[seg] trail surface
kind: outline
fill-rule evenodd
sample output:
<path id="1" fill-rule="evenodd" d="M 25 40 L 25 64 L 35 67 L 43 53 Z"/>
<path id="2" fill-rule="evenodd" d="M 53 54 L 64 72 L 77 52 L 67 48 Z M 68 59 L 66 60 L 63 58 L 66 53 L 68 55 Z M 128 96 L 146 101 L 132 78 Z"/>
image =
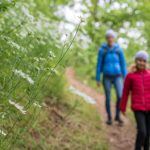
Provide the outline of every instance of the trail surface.
<path id="1" fill-rule="evenodd" d="M 109 150 L 132 150 L 134 149 L 135 131 L 135 125 L 131 123 L 131 121 L 127 118 L 123 118 L 125 123 L 123 127 L 118 126 L 116 123 L 112 123 L 114 124 L 111 126 L 109 126 L 105 125 L 106 118 L 105 105 L 105 99 L 103 95 L 102 95 L 92 88 L 84 84 L 76 79 L 74 71 L 72 68 L 68 68 L 66 71 L 66 76 L 70 85 L 75 87 L 75 88 L 88 95 L 96 99 L 96 105 L 101 117 L 103 122 L 104 132 L 108 140 L 111 147 L 111 149 Z M 112 103 L 112 109 L 114 113 L 115 107 Z"/>

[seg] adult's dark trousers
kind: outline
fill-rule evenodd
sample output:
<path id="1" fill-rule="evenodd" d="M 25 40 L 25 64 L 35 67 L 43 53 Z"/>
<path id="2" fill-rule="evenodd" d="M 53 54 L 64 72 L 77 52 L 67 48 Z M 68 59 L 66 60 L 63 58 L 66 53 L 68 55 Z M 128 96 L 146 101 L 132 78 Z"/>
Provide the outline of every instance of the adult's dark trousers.
<path id="1" fill-rule="evenodd" d="M 150 150 L 150 111 L 148 112 L 138 111 L 136 111 L 134 112 L 137 125 L 137 134 L 135 146 L 135 150 Z"/>

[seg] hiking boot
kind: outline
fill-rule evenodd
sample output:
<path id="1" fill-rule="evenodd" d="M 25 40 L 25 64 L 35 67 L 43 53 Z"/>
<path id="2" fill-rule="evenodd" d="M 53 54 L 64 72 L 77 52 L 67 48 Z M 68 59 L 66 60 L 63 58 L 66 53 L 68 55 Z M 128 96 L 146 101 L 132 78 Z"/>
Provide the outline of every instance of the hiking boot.
<path id="1" fill-rule="evenodd" d="M 117 117 L 116 116 L 115 121 L 119 123 L 119 125 L 123 125 L 124 122 L 123 121 L 120 117 Z"/>
<path id="2" fill-rule="evenodd" d="M 112 125 L 112 120 L 108 119 L 106 122 L 107 125 Z"/>

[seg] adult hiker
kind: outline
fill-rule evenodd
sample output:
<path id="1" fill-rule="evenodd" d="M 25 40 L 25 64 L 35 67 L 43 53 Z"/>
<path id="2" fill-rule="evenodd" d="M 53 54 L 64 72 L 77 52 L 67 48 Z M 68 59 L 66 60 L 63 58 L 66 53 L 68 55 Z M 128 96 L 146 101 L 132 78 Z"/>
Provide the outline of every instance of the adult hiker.
<path id="1" fill-rule="evenodd" d="M 113 84 L 115 89 L 117 100 L 116 104 L 116 108 L 115 121 L 116 121 L 120 124 L 124 123 L 123 122 L 120 117 L 120 112 L 119 105 L 122 94 L 123 82 L 123 77 L 124 79 L 127 73 L 126 64 L 122 48 L 116 43 L 115 44 L 116 35 L 114 31 L 112 30 L 108 30 L 106 33 L 106 39 L 107 43 L 101 44 L 103 45 L 99 48 L 98 57 L 96 71 L 96 76 L 97 86 L 100 86 L 101 84 L 101 72 L 103 75 L 103 85 L 105 93 L 106 101 L 106 109 L 108 117 L 107 121 L 105 122 L 109 125 L 113 124 L 112 123 L 112 116 L 110 102 L 111 104 L 111 90 Z"/>
<path id="2" fill-rule="evenodd" d="M 137 125 L 137 136 L 135 146 L 135 150 L 149 150 L 150 146 L 150 73 L 147 69 L 146 65 L 148 60 L 148 55 L 146 51 L 140 51 L 136 54 L 135 59 L 135 67 L 134 67 L 132 72 L 128 74 L 125 80 L 124 86 L 122 100 L 121 98 L 120 108 L 121 110 L 125 115 L 127 103 L 129 94 L 131 93 L 131 105 L 132 109 L 134 112 L 135 118 Z"/>

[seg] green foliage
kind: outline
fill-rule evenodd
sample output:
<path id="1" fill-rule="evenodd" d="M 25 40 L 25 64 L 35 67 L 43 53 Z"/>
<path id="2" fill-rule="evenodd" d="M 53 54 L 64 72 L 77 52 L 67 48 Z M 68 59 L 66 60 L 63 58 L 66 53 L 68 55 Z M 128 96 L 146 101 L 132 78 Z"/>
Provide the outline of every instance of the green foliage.
<path id="1" fill-rule="evenodd" d="M 8 8 L 15 5 L 16 0 L 4 0 L 0 2 L 0 12 L 6 11 Z"/>
<path id="2" fill-rule="evenodd" d="M 51 103 L 55 102 L 56 104 L 63 97 L 64 89 L 64 79 L 59 74 L 56 68 L 55 64 L 58 62 L 60 49 L 61 49 L 62 45 L 59 41 L 60 34 L 58 33 L 56 34 L 58 22 L 56 18 L 59 18 L 54 15 L 54 10 L 49 9 L 48 5 L 52 4 L 47 0 L 45 0 L 44 3 L 40 1 L 34 1 L 30 0 L 26 1 L 10 1 L 6 1 L 0 2 L 1 17 L 0 18 L 0 60 L 1 58 L 0 67 L 1 72 L 0 77 L 0 100 L 1 98 L 0 113 L 1 122 L 0 125 L 0 149 L 6 150 L 9 149 L 15 149 L 16 146 L 25 132 L 31 127 L 32 123 L 36 120 L 37 114 L 45 97 L 46 96 L 51 95 Z M 61 66 L 58 66 L 61 71 L 62 71 Z"/>
<path id="3" fill-rule="evenodd" d="M 149 20 L 148 22 L 150 2 L 147 0 L 138 1 L 134 0 L 129 1 L 125 0 L 113 1 L 115 0 L 109 1 L 103 1 L 103 3 L 97 0 L 92 0 L 88 1 L 82 0 L 85 7 L 82 13 L 86 16 L 89 16 L 85 20 L 85 22 L 81 29 L 80 36 L 77 40 L 77 44 L 74 45 L 74 49 L 73 54 L 71 58 L 74 58 L 74 61 L 69 62 L 78 68 L 77 70 L 82 70 L 82 72 L 78 71 L 80 77 L 84 79 L 86 83 L 87 82 L 92 79 L 95 80 L 95 68 L 97 59 L 97 55 L 98 49 L 103 42 L 105 42 L 105 34 L 106 30 L 110 28 L 114 29 L 117 33 L 117 39 L 121 40 L 125 40 L 125 47 L 123 46 L 124 51 L 128 67 L 134 61 L 134 57 L 135 53 L 139 50 L 149 50 L 150 37 Z"/>
<path id="4" fill-rule="evenodd" d="M 80 23 L 75 30 L 78 30 L 70 35 L 64 45 L 61 40 L 62 34 L 59 29 L 59 24 L 68 22 L 62 16 L 58 16 L 56 12 L 60 9 L 64 9 L 66 7 L 72 8 L 76 1 L 64 0 L 19 0 L 4 0 L 0 2 L 0 61 L 1 59 L 0 66 L 1 71 L 0 78 L 0 97 L 1 101 L 0 108 L 0 116 L 1 120 L 0 127 L 0 149 L 6 150 L 11 149 L 15 149 L 17 144 L 19 148 L 24 146 L 26 148 L 22 139 L 26 138 L 25 132 L 29 131 L 33 123 L 37 118 L 37 116 L 41 109 L 45 97 L 49 97 L 50 103 L 60 104 L 65 94 L 65 81 L 63 75 L 64 65 L 73 65 L 83 80 L 87 83 L 95 80 L 95 69 L 97 57 L 97 51 L 101 43 L 105 42 L 105 32 L 108 28 L 112 28 L 118 32 L 118 39 L 123 38 L 127 41 L 128 46 L 124 48 L 124 50 L 128 65 L 132 63 L 135 52 L 141 49 L 149 50 L 150 44 L 150 24 L 149 20 L 150 4 L 149 0 L 144 0 L 140 1 L 132 0 L 104 1 L 103 7 L 98 0 L 81 1 L 84 8 L 82 12 L 86 17 L 81 28 L 79 29 Z M 87 135 L 95 138 L 95 134 L 86 133 L 86 135 L 82 135 L 79 131 L 71 142 L 75 142 L 75 146 L 80 142 L 85 144 L 87 141 Z M 41 146 L 42 141 L 40 141 L 39 145 L 33 144 L 35 150 L 40 145 L 40 149 L 44 149 L 45 144 Z M 141 34 L 134 38 L 127 33 L 132 32 Z M 100 146 L 96 140 L 96 146 L 89 149 L 99 149 Z M 76 40 L 74 35 L 79 31 L 79 35 Z M 72 48 L 72 52 L 68 53 L 69 48 Z M 65 62 L 61 63 L 66 55 Z M 91 117 L 90 120 L 92 120 L 91 114 L 86 114 Z M 79 109 L 80 114 L 84 113 L 80 110 Z M 116 9 L 114 7 L 119 4 Z M 74 22 L 70 24 L 74 26 Z M 72 137 L 69 133 L 67 135 Z M 81 136 L 80 139 L 76 137 Z M 78 149 L 82 147 L 77 147 Z"/>

